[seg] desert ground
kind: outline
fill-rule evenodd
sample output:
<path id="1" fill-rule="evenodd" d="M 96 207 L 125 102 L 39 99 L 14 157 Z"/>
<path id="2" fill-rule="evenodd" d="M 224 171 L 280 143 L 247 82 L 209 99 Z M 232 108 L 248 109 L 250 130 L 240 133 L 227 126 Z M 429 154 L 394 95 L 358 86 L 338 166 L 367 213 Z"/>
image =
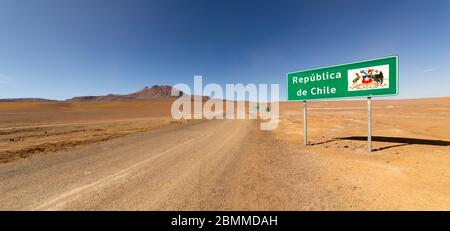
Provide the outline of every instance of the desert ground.
<path id="1" fill-rule="evenodd" d="M 373 152 L 367 153 L 366 100 L 309 102 L 308 120 L 309 146 L 303 146 L 303 116 L 301 103 L 281 102 L 280 107 L 280 122 L 278 130 L 259 131 L 260 120 L 191 120 L 186 123 L 172 119 L 170 115 L 171 99 L 114 102 L 0 102 L 0 210 L 450 210 L 450 98 L 439 98 L 404 100 L 385 100 L 374 98 L 373 103 Z"/>

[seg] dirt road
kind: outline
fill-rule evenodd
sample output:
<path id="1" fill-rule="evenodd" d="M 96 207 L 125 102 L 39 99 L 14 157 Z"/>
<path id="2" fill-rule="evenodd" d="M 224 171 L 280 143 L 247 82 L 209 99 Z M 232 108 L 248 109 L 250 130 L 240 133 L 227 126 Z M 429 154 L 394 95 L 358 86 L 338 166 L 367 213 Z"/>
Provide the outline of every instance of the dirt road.
<path id="1" fill-rule="evenodd" d="M 76 150 L 56 153 L 7 164 L 0 165 L 0 210 L 275 210 L 298 209 L 338 209 L 340 201 L 336 196 L 314 182 L 320 174 L 317 170 L 317 164 L 306 154 L 293 159 L 288 146 L 273 139 L 271 132 L 260 131 L 258 122 L 253 120 L 215 120 L 193 122 L 182 127 L 169 127 L 137 134 L 83 147 Z"/>
<path id="2" fill-rule="evenodd" d="M 233 189 L 225 187 L 230 175 L 234 175 L 237 169 L 235 163 L 243 153 L 242 149 L 255 122 L 247 120 L 195 122 L 182 128 L 168 128 L 132 135 L 127 137 L 85 147 L 77 150 L 39 157 L 17 163 L 0 166 L 0 210 L 43 210 L 88 209 L 92 210 L 113 209 L 138 210 L 153 209 L 214 209 L 225 208 L 225 192 Z"/>

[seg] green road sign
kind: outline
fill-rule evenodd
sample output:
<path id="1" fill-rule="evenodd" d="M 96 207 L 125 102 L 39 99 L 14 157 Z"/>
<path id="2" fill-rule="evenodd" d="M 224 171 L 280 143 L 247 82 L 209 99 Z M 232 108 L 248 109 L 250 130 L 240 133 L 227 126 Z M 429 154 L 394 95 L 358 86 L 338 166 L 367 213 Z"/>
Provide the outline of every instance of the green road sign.
<path id="1" fill-rule="evenodd" d="M 398 95 L 398 56 L 392 56 L 381 58 L 361 61 L 352 63 L 337 65 L 321 68 L 311 69 L 287 74 L 288 98 L 290 101 L 334 98 L 355 97 L 382 95 Z"/>

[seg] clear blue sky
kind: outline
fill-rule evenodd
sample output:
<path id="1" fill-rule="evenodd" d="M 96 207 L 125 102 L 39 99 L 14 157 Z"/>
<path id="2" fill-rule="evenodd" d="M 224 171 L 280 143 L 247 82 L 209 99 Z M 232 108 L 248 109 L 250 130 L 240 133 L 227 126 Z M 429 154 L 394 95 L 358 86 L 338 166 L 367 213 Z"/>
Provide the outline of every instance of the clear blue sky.
<path id="1" fill-rule="evenodd" d="M 450 96 L 450 1 L 378 1 L 275 1 L 163 0 L 158 1 L 142 0 L 0 0 L 0 98 L 25 97 L 38 97 L 54 99 L 64 99 L 81 95 L 99 95 L 111 93 L 128 93 L 156 84 L 193 83 L 193 75 L 203 75 L 205 83 L 279 83 L 281 87 L 281 98 L 285 98 L 285 73 L 298 70 L 396 54 L 400 57 L 400 98 Z"/>

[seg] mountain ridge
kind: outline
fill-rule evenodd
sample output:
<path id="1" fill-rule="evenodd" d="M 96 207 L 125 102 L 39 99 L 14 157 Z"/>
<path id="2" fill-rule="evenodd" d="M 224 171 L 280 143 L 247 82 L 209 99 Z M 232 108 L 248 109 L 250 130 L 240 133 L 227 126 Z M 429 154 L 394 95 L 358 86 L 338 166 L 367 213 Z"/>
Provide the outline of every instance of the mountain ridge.
<path id="1" fill-rule="evenodd" d="M 52 102 L 56 101 L 65 102 L 105 102 L 122 101 L 145 100 L 168 99 L 175 99 L 183 95 L 183 92 L 175 89 L 175 93 L 178 93 L 176 97 L 171 95 L 173 87 L 168 85 L 155 85 L 151 87 L 147 86 L 140 90 L 139 91 L 127 94 L 111 94 L 95 96 L 78 96 L 71 98 L 63 100 L 56 100 L 41 98 L 8 98 L 0 99 L 0 102 Z M 206 96 L 202 96 L 203 99 L 210 99 Z"/>
<path id="2" fill-rule="evenodd" d="M 178 96 L 173 96 L 171 95 L 173 87 L 166 85 L 155 85 L 151 87 L 151 88 L 147 86 L 139 91 L 133 93 L 121 95 L 122 94 L 111 94 L 100 96 L 81 96 L 75 97 L 65 100 L 71 102 L 100 102 L 119 101 L 142 100 L 158 99 L 167 98 L 177 98 L 183 94 L 183 92 L 175 89 L 176 92 L 178 92 Z"/>

